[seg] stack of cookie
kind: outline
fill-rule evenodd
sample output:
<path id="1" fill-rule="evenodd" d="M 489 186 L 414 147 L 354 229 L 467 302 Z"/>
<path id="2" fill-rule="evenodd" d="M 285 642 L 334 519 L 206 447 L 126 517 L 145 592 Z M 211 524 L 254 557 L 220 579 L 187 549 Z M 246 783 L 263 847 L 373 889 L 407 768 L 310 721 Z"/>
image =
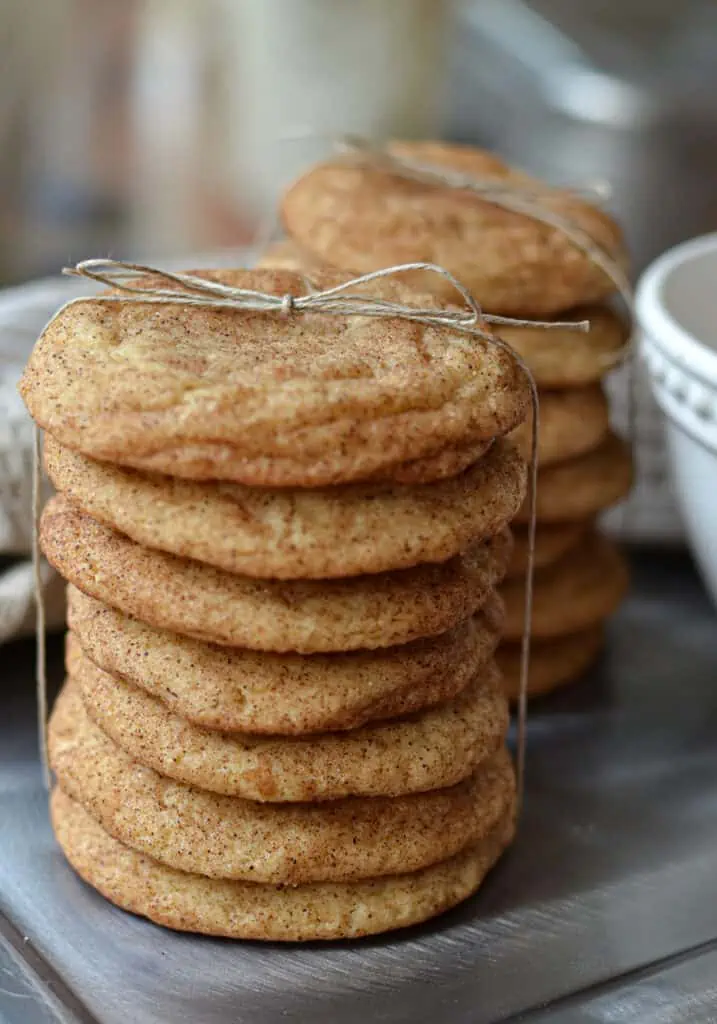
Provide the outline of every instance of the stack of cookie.
<path id="1" fill-rule="evenodd" d="M 529 688 L 531 695 L 545 693 L 580 676 L 598 656 L 604 641 L 604 622 L 622 600 L 629 582 L 625 563 L 616 546 L 596 530 L 595 521 L 602 511 L 625 497 L 632 483 L 632 461 L 628 447 L 610 429 L 607 403 L 600 381 L 615 354 L 626 343 L 620 319 L 606 307 L 597 306 L 574 309 L 574 315 L 591 323 L 590 333 L 503 328 L 501 333 L 530 366 L 540 393 L 540 435 L 531 657 Z M 500 590 L 506 605 L 505 637 L 498 658 L 509 697 L 517 697 L 520 674 L 520 643 L 523 625 L 529 511 L 526 505 L 518 512 L 515 549 L 507 580 Z M 530 439 L 524 424 L 513 434 L 523 451 L 529 451 Z"/>
<path id="2" fill-rule="evenodd" d="M 305 269 L 326 266 L 353 275 L 396 264 L 419 261 L 436 263 L 449 270 L 473 294 L 486 312 L 529 319 L 590 320 L 591 331 L 504 327 L 499 332 L 528 363 L 540 391 L 541 421 L 539 444 L 538 523 L 530 693 L 544 692 L 579 675 L 597 655 L 602 643 L 602 622 L 615 609 L 626 589 L 627 573 L 614 544 L 596 534 L 593 522 L 602 510 L 624 498 L 631 485 L 631 460 L 627 448 L 610 430 L 608 405 L 600 380 L 619 360 L 627 342 L 625 323 L 605 303 L 615 288 L 613 280 L 562 231 L 526 214 L 509 211 L 449 182 L 421 181 L 391 162 L 395 159 L 474 180 L 523 189 L 521 200 L 538 204 L 590 237 L 605 257 L 621 270 L 627 262 L 618 226 L 606 214 L 570 192 L 551 189 L 510 168 L 485 151 L 439 143 L 392 143 L 385 155 L 341 155 L 309 170 L 284 196 L 280 214 L 289 239 L 269 249 L 262 264 Z M 528 509 L 519 512 L 516 552 L 503 593 L 507 603 L 506 644 L 499 653 L 507 691 L 514 698 L 518 690 L 519 642 L 523 626 Z M 457 297 L 449 282 L 416 270 L 405 275 L 406 280 L 448 302 Z M 530 452 L 532 430 L 526 422 L 515 435 L 525 456 Z"/>
<path id="3" fill-rule="evenodd" d="M 68 679 L 50 719 L 50 760 L 58 782 L 52 797 L 53 825 L 62 849 L 79 874 L 116 904 L 173 928 L 237 937 L 282 940 L 350 937 L 404 926 L 436 914 L 472 893 L 514 833 L 515 778 L 504 743 L 509 714 L 494 659 L 504 613 L 495 589 L 512 557 L 508 523 L 525 497 L 525 463 L 506 435 L 525 417 L 530 397 L 525 377 L 511 356 L 453 331 L 395 318 L 250 312 L 174 304 L 111 303 L 98 298 L 67 307 L 44 333 L 26 369 L 20 389 L 36 422 L 45 429 L 45 464 L 58 493 L 41 516 L 41 542 L 48 559 L 69 582 Z M 303 278 L 288 272 L 235 271 L 207 277 L 278 296 L 304 294 Z M 401 302 L 421 306 L 420 295 L 386 285 Z M 318 286 L 336 283 L 336 277 L 317 275 Z M 145 287 L 175 287 L 151 277 Z"/>

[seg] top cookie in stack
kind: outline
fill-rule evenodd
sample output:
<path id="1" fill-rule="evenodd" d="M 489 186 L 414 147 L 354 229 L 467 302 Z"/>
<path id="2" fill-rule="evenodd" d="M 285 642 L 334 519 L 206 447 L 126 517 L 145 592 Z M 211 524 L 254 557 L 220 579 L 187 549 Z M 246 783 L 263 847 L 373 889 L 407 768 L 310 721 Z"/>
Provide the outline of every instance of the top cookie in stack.
<path id="1" fill-rule="evenodd" d="M 253 486 L 308 487 L 398 476 L 424 482 L 443 476 L 448 459 L 475 461 L 489 440 L 510 430 L 525 417 L 529 388 L 514 360 L 485 342 L 405 320 L 391 318 L 345 317 L 308 313 L 289 318 L 246 312 L 239 316 L 212 308 L 88 302 L 70 306 L 44 335 L 32 354 L 19 388 L 35 421 L 63 444 L 96 459 L 188 479 L 233 481 Z M 278 295 L 306 293 L 306 281 L 297 273 L 258 270 L 194 275 Z M 392 283 L 374 283 L 368 292 L 423 308 L 435 306 L 435 300 Z M 333 286 L 346 278 L 323 274 L 312 278 L 317 288 Z M 168 287 L 165 279 L 147 280 L 146 286 Z"/>
<path id="2" fill-rule="evenodd" d="M 352 937 L 412 924 L 453 905 L 473 892 L 513 834 L 516 784 L 504 745 L 509 713 L 493 658 L 504 614 L 496 590 L 512 554 L 507 525 L 525 498 L 525 463 L 506 435 L 524 418 L 529 401 L 528 383 L 510 355 L 474 337 L 397 318 L 226 310 L 183 304 L 112 303 L 99 297 L 66 307 L 38 342 L 21 383 L 22 396 L 46 435 L 44 464 L 59 493 L 42 513 L 41 542 L 48 559 L 71 584 L 66 685 L 50 720 L 50 760 L 58 781 L 51 808 L 57 838 L 78 873 L 117 904 L 167 926 L 235 937 L 282 940 Z M 209 275 L 228 284 L 281 296 L 305 294 L 307 284 L 293 272 L 239 271 Z M 424 308 L 436 304 L 391 281 L 381 283 L 381 296 Z M 318 287 L 336 283 L 335 275 L 317 275 Z"/>
<path id="3" fill-rule="evenodd" d="M 580 304 L 602 301 L 615 290 L 612 279 L 559 230 L 521 213 L 506 210 L 466 190 L 408 179 L 380 160 L 360 152 L 336 157 L 312 168 L 286 192 L 280 209 L 287 233 L 309 260 L 343 271 L 363 273 L 394 264 L 421 261 L 436 263 L 452 273 L 475 297 L 487 312 L 517 317 L 549 317 Z M 607 255 L 623 267 L 627 263 L 620 230 L 612 218 L 570 192 L 552 189 L 507 165 L 483 150 L 440 142 L 393 142 L 386 147 L 389 155 L 480 181 L 524 187 L 533 198 L 586 233 Z M 455 301 L 455 291 L 448 282 L 419 270 L 411 283 Z"/>
<path id="4" fill-rule="evenodd" d="M 488 313 L 523 317 L 590 321 L 589 334 L 568 327 L 557 330 L 505 326 L 498 332 L 529 365 L 540 393 L 541 425 L 539 441 L 538 532 L 537 566 L 531 692 L 543 692 L 577 675 L 595 656 L 601 641 L 600 622 L 613 611 L 626 588 L 625 568 L 611 544 L 593 542 L 592 523 L 601 511 L 626 496 L 633 479 L 629 451 L 611 434 L 608 403 L 600 381 L 620 360 L 627 342 L 627 325 L 605 302 L 616 289 L 600 262 L 608 259 L 621 276 L 628 262 L 619 227 L 606 213 L 570 192 L 549 187 L 513 169 L 485 151 L 437 142 L 390 143 L 385 152 L 344 153 L 312 168 L 285 193 L 280 211 L 289 239 L 266 253 L 263 263 L 311 269 L 326 265 L 353 275 L 388 265 L 420 261 L 437 263 L 453 273 Z M 524 600 L 526 533 L 519 528 L 511 581 L 505 592 L 508 605 L 507 635 L 512 642 L 500 653 L 508 690 L 515 696 Z M 526 214 L 506 209 L 471 191 L 434 178 L 442 173 L 478 182 L 523 189 L 522 198 L 571 225 L 568 232 Z M 531 426 L 525 422 L 513 436 L 525 456 L 530 452 Z M 602 253 L 599 263 L 571 239 L 578 232 Z M 451 283 L 431 276 L 431 291 L 450 301 Z M 433 173 L 433 179 L 417 180 L 409 167 L 403 173 L 392 158 Z M 405 279 L 419 288 L 429 286 L 425 271 L 406 273 Z M 525 507 L 517 518 L 524 524 L 529 516 Z M 601 558 L 607 558 L 603 575 L 598 571 Z M 564 595 L 570 595 L 570 610 L 563 606 Z"/>

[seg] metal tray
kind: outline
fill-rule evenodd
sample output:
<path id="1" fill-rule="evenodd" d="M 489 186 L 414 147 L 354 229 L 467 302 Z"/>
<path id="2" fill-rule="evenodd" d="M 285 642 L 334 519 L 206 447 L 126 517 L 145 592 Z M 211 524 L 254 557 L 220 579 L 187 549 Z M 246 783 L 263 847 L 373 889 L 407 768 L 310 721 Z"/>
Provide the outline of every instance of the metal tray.
<path id="1" fill-rule="evenodd" d="M 634 591 L 613 624 L 606 660 L 588 681 L 536 706 L 531 714 L 527 801 L 519 840 L 475 899 L 429 925 L 380 939 L 334 945 L 284 946 L 219 941 L 173 934 L 112 908 L 74 876 L 55 847 L 48 825 L 34 738 L 31 645 L 22 643 L 4 649 L 0 724 L 0 1023 L 45 1024 L 56 1021 L 155 1024 L 337 1024 L 481 1024 L 508 1020 L 636 1022 L 717 1022 L 717 621 L 686 559 L 644 554 L 636 559 Z M 62 668 L 59 638 L 50 645 L 55 678 Z"/>

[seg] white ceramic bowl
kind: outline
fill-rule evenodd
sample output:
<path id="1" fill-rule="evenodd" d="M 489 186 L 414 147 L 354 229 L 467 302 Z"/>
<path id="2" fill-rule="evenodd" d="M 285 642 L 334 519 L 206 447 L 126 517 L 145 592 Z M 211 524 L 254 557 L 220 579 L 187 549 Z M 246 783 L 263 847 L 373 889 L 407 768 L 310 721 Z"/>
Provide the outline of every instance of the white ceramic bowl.
<path id="1" fill-rule="evenodd" d="M 638 285 L 636 302 L 642 353 L 647 366 L 654 395 L 666 418 L 666 438 L 672 479 L 690 543 L 707 586 L 717 605 L 717 232 L 685 243 L 667 252 L 648 268 Z"/>

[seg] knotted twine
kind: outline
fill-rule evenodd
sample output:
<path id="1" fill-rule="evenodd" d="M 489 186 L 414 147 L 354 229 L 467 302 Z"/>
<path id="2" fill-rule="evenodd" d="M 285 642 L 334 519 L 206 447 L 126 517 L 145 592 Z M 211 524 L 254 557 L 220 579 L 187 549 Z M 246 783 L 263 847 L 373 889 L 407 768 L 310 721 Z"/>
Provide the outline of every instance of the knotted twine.
<path id="1" fill-rule="evenodd" d="M 74 299 L 65 304 L 46 325 L 43 334 L 68 308 L 84 302 L 131 303 L 154 305 L 170 304 L 242 312 L 263 312 L 288 317 L 309 313 L 322 315 L 397 318 L 449 330 L 458 334 L 449 342 L 470 346 L 471 340 L 477 338 L 510 354 L 520 367 L 530 385 L 532 414 L 532 433 L 529 479 L 530 516 L 524 623 L 521 647 L 520 687 L 517 755 L 518 807 L 524 790 L 528 674 L 530 646 L 536 507 L 537 453 L 539 418 L 537 389 L 531 372 L 522 358 L 490 330 L 490 325 L 531 326 L 545 329 L 570 327 L 581 330 L 589 330 L 588 322 L 530 321 L 486 314 L 464 286 L 445 269 L 434 264 L 419 262 L 393 266 L 354 278 L 328 289 L 310 291 L 304 295 L 277 295 L 233 286 L 184 273 L 174 273 L 138 264 L 101 259 L 84 261 L 62 273 L 83 277 L 117 289 L 119 293 Z M 465 303 L 465 309 L 421 308 L 352 293 L 357 286 L 418 269 L 443 276 L 454 287 Z M 40 429 L 36 426 L 33 468 L 33 557 L 36 603 L 37 660 L 36 673 L 39 739 L 44 781 L 48 790 L 51 782 L 48 756 L 45 615 L 40 566 L 39 528 L 41 463 L 40 446 Z M 173 289 L 138 281 L 149 275 L 180 287 Z"/>

